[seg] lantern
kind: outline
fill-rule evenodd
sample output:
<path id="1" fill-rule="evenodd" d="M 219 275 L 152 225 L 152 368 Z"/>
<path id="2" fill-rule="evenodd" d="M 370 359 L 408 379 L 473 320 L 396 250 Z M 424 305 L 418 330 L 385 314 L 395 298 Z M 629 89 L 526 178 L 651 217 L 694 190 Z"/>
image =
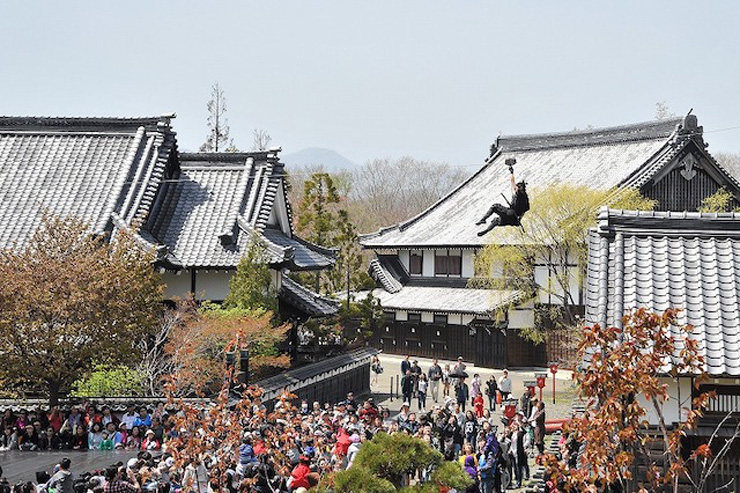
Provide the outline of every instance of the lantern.
<path id="1" fill-rule="evenodd" d="M 546 385 L 547 373 L 537 373 L 535 374 L 537 385 L 540 391 L 540 395 L 539 397 L 541 401 L 543 397 L 543 389 Z"/>

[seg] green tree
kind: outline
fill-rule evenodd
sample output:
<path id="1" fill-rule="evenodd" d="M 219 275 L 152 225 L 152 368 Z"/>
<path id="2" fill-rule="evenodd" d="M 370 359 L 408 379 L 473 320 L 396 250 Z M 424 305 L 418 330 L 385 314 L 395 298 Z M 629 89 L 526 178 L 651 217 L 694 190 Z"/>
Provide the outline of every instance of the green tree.
<path id="1" fill-rule="evenodd" d="M 144 251 L 128 231 L 122 229 L 111 242 L 92 233 L 87 224 L 75 218 L 46 217 L 25 248 L 0 251 L 0 355 L 0 378 L 6 385 L 22 390 L 37 391 L 40 383 L 44 384 L 51 404 L 56 404 L 61 393 L 68 391 L 71 383 L 92 368 L 94 361 L 103 364 L 130 364 L 139 359 L 138 341 L 149 336 L 157 327 L 161 314 L 162 282 L 152 267 L 153 252 Z"/>
<path id="2" fill-rule="evenodd" d="M 357 242 L 357 232 L 345 207 L 347 201 L 338 192 L 333 177 L 328 172 L 313 173 L 304 183 L 303 197 L 298 208 L 297 230 L 308 240 L 319 245 L 338 249 L 338 257 L 334 269 L 330 271 L 320 271 L 310 274 L 311 282 L 317 292 L 334 293 L 367 285 L 369 281 L 369 277 L 362 267 L 363 261 Z"/>
<path id="3" fill-rule="evenodd" d="M 267 261 L 266 247 L 257 235 L 253 233 L 245 254 L 240 260 L 236 272 L 229 282 L 229 292 L 224 302 L 224 308 L 234 308 L 255 311 L 270 311 L 277 314 L 277 294 L 273 286 L 272 277 L 272 272 Z"/>
<path id="4" fill-rule="evenodd" d="M 699 212 L 708 213 L 717 213 L 738 211 L 735 198 L 725 187 L 721 187 L 712 195 L 704 199 L 698 210 Z"/>
<path id="5" fill-rule="evenodd" d="M 438 491 L 442 487 L 463 490 L 473 482 L 457 463 L 444 462 L 442 454 L 422 440 L 403 433 L 386 434 L 380 432 L 371 440 L 363 444 L 356 456 L 351 468 L 324 479 L 317 489 L 321 492 L 347 493 L 361 491 L 387 492 L 400 491 Z M 407 477 L 419 470 L 423 470 L 428 468 L 432 470 L 430 483 L 407 488 L 402 487 Z M 366 482 L 370 485 L 370 489 L 365 489 Z"/>
<path id="6" fill-rule="evenodd" d="M 531 190 L 531 208 L 523 218 L 523 228 L 503 227 L 496 228 L 487 237 L 489 243 L 476 257 L 476 277 L 470 281 L 470 285 L 521 290 L 533 298 L 538 292 L 545 295 L 552 301 L 539 307 L 538 318 L 544 324 L 562 328 L 576 326 L 578 300 L 573 298 L 573 285 L 581 286 L 587 263 L 587 251 L 586 236 L 589 228 L 595 226 L 599 207 L 606 205 L 616 208 L 635 210 L 652 210 L 655 206 L 655 201 L 643 197 L 638 190 L 626 189 L 616 191 L 593 189 L 589 187 L 564 184 L 557 184 L 550 187 Z M 535 265 L 545 266 L 548 276 L 547 282 L 535 283 Z M 538 326 L 523 333 L 536 343 L 544 340 Z M 500 316 L 510 307 L 501 307 L 496 315 Z"/>
<path id="7" fill-rule="evenodd" d="M 124 397 L 141 395 L 143 388 L 144 374 L 125 365 L 115 365 L 95 364 L 90 372 L 87 376 L 76 381 L 72 384 L 72 390 L 71 395 L 79 397 Z"/>
<path id="8" fill-rule="evenodd" d="M 205 142 L 200 147 L 201 152 L 235 152 L 238 150 L 234 146 L 233 141 L 229 136 L 230 128 L 229 130 L 228 120 L 225 115 L 227 108 L 225 92 L 217 81 L 211 88 L 211 97 L 207 104 L 208 115 L 207 119 L 208 135 Z"/>

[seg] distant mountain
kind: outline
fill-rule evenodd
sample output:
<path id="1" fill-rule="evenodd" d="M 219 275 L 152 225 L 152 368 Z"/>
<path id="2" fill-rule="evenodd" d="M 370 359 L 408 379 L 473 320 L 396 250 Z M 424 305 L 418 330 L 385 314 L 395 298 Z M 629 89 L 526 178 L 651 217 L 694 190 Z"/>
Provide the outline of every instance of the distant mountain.
<path id="1" fill-rule="evenodd" d="M 358 164 L 350 160 L 331 149 L 313 147 L 300 150 L 295 152 L 283 154 L 280 157 L 282 162 L 288 165 L 288 169 L 296 167 L 301 167 L 311 165 L 322 165 L 327 172 L 336 172 L 342 170 L 352 170 L 358 168 Z"/>

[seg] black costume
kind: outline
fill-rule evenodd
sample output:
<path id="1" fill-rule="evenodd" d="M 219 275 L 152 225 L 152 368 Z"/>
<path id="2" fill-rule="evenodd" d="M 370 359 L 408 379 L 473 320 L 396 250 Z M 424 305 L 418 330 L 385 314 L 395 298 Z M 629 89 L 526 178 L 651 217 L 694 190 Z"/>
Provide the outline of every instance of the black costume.
<path id="1" fill-rule="evenodd" d="M 487 228 L 477 233 L 479 237 L 482 236 L 497 226 L 501 225 L 520 226 L 522 216 L 530 209 L 528 196 L 526 192 L 526 184 L 520 181 L 516 186 L 516 191 L 509 207 L 497 203 L 492 205 L 481 220 L 476 223 L 476 225 L 483 225 L 491 215 L 495 213 L 499 217 L 494 217 Z"/>

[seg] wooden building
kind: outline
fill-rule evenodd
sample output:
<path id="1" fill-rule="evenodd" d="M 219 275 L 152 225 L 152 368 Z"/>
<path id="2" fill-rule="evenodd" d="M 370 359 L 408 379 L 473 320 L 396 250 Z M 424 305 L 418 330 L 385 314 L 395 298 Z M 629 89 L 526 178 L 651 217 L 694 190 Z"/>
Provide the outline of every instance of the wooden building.
<path id="1" fill-rule="evenodd" d="M 543 345 L 534 346 L 519 335 L 521 329 L 535 326 L 535 306 L 555 302 L 543 289 L 533 300 L 513 291 L 468 288 L 468 281 L 475 276 L 474 261 L 476 253 L 486 245 L 487 238 L 476 236 L 481 227 L 475 224 L 492 202 L 502 202 L 501 194 L 510 197 L 509 177 L 505 162 L 509 157 L 517 160 L 515 171 L 517 180 L 526 180 L 529 191 L 558 183 L 567 183 L 600 189 L 637 188 L 646 196 L 657 200 L 657 210 L 695 211 L 704 199 L 724 187 L 740 199 L 740 185 L 708 152 L 696 116 L 690 114 L 685 117 L 621 126 L 560 133 L 498 137 L 491 149 L 491 156 L 481 168 L 446 196 L 418 215 L 404 222 L 361 237 L 362 246 L 377 253 L 370 269 L 379 286 L 373 292 L 386 310 L 387 322 L 374 337 L 375 346 L 392 353 L 454 358 L 459 355 L 478 364 L 495 367 L 544 365 L 557 349 Z M 549 282 L 549 265 L 535 265 L 533 275 L 540 287 Z M 585 303 L 582 284 L 574 280 L 570 294 L 582 312 Z M 568 266 L 576 280 L 582 268 L 575 259 Z M 493 314 L 497 311 L 506 313 L 497 320 Z"/>
<path id="2" fill-rule="evenodd" d="M 266 245 L 275 289 L 279 292 L 280 308 L 286 316 L 299 319 L 336 313 L 337 304 L 286 278 L 286 272 L 332 268 L 336 252 L 302 240 L 294 234 L 284 183 L 284 166 L 279 160 L 279 148 L 250 153 L 180 153 L 171 123 L 174 114 L 150 118 L 80 118 L 0 117 L 0 243 L 0 248 L 22 248 L 37 229 L 44 213 L 78 217 L 89 223 L 95 233 L 109 237 L 118 229 L 138 226 L 136 237 L 144 247 L 156 249 L 157 255 L 155 265 L 161 273 L 168 298 L 191 294 L 198 300 L 222 301 L 228 293 L 229 281 L 252 236 L 256 236 Z"/>

